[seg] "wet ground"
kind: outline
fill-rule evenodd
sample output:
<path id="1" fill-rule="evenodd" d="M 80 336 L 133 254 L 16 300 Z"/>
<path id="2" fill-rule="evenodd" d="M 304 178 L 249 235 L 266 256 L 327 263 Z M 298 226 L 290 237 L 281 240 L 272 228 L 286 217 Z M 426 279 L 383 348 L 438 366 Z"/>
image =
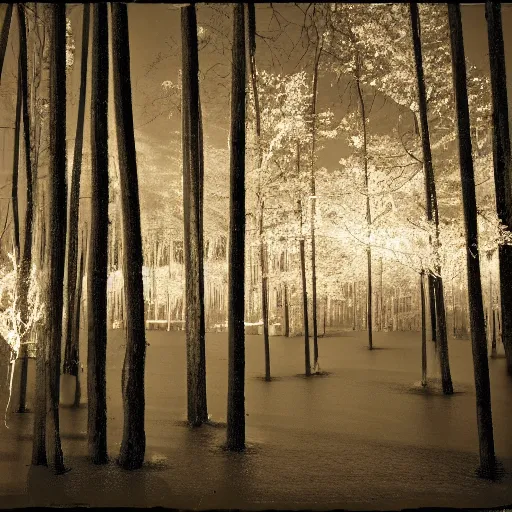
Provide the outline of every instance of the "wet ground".
<path id="1" fill-rule="evenodd" d="M 224 452 L 227 379 L 227 334 L 207 334 L 207 371 L 209 411 L 215 424 L 191 431 L 185 424 L 186 405 L 185 348 L 184 333 L 147 332 L 146 410 L 147 462 L 143 469 L 128 473 L 114 464 L 95 466 L 87 461 L 86 433 L 87 409 L 61 409 L 62 446 L 69 472 L 55 477 L 45 468 L 30 468 L 33 414 L 9 414 L 8 427 L 0 426 L 0 507 L 68 505 L 110 506 L 159 506 L 206 509 L 218 508 L 395 509 L 424 506 L 491 507 L 512 504 L 512 379 L 506 376 L 504 358 L 490 359 L 496 453 L 506 470 L 502 481 L 493 483 L 475 477 L 478 458 L 471 348 L 469 340 L 451 340 L 449 349 L 455 394 L 450 397 L 441 396 L 434 386 L 427 394 L 420 391 L 420 338 L 418 333 L 376 333 L 373 340 L 377 350 L 368 351 L 364 333 L 345 333 L 319 339 L 320 367 L 329 375 L 304 378 L 303 338 L 271 337 L 272 383 L 262 380 L 264 350 L 261 336 L 246 336 L 246 387 L 247 453 L 235 454 Z M 124 351 L 122 331 L 110 331 L 108 351 L 108 449 L 113 460 L 118 454 L 122 434 L 121 373 Z M 438 377 L 432 345 L 429 341 L 429 374 Z M 82 389 L 86 392 L 85 371 L 82 375 Z"/>

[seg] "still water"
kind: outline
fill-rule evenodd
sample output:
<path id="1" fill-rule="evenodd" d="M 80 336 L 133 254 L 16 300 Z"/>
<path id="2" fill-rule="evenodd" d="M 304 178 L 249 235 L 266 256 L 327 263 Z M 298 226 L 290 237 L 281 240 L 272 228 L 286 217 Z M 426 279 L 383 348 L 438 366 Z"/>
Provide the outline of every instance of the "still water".
<path id="1" fill-rule="evenodd" d="M 87 459 L 86 435 L 87 409 L 60 409 L 62 444 L 68 473 L 57 477 L 44 468 L 30 468 L 32 414 L 10 414 L 0 429 L 0 507 L 68 505 L 111 506 L 160 506 L 203 509 L 221 508 L 392 509 L 425 506 L 488 507 L 512 504 L 512 378 L 506 376 L 504 358 L 490 359 L 494 428 L 496 452 L 506 471 L 500 483 L 486 482 L 475 477 L 478 458 L 471 346 L 469 340 L 450 340 L 450 358 L 455 395 L 444 398 L 438 391 L 438 372 L 433 343 L 429 342 L 429 371 L 432 387 L 428 394 L 421 391 L 420 335 L 416 333 L 375 333 L 373 351 L 368 351 L 364 333 L 347 332 L 319 339 L 320 367 L 327 375 L 304 378 L 303 338 L 271 337 L 271 360 L 272 382 L 264 382 L 264 353 L 262 336 L 246 336 L 246 432 L 249 450 L 241 455 L 224 452 L 227 384 L 227 334 L 207 334 L 207 364 L 208 406 L 213 424 L 193 431 L 186 426 L 186 377 L 185 338 L 182 332 L 147 331 L 146 400 L 146 466 L 135 473 L 122 470 L 113 463 L 103 467 L 90 464 Z M 108 447 L 112 460 L 118 455 L 122 434 L 121 373 L 124 354 L 123 330 L 109 331 L 107 362 L 108 412 Z M 86 401 L 86 366 L 82 375 L 82 402 Z M 86 354 L 85 338 L 80 351 Z M 5 405 L 5 386 L 1 403 Z"/>

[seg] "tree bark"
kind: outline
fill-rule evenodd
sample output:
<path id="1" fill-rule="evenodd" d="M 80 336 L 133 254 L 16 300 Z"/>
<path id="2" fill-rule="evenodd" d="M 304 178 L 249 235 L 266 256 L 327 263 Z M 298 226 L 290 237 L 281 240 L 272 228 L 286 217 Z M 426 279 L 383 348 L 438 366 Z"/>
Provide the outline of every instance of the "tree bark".
<path id="1" fill-rule="evenodd" d="M 20 142 L 21 112 L 22 99 L 21 86 L 20 59 L 19 59 L 17 87 L 17 94 L 16 111 L 14 137 L 13 162 L 12 193 L 11 198 L 12 202 L 14 246 L 16 263 L 19 265 L 20 259 L 20 243 L 19 220 L 18 197 L 18 182 L 19 164 Z"/>
<path id="2" fill-rule="evenodd" d="M 0 83 L 1 81 L 3 67 L 7 46 L 12 16 L 13 6 L 12 2 L 7 6 L 2 27 L 2 30 L 0 34 Z"/>
<path id="3" fill-rule="evenodd" d="M 285 283 L 284 290 L 284 314 L 285 330 L 284 334 L 286 337 L 290 337 L 290 325 L 289 306 L 289 302 L 288 285 L 289 284 Z"/>
<path id="4" fill-rule="evenodd" d="M 46 367 L 47 374 L 46 381 L 46 453 L 48 465 L 58 474 L 65 472 L 60 436 L 59 419 L 59 404 L 62 324 L 63 290 L 62 284 L 64 279 L 66 225 L 62 221 L 66 215 L 66 113 L 66 4 L 53 4 L 48 6 L 50 26 L 50 96 L 49 100 L 50 124 L 49 170 L 48 225 L 47 261 L 48 269 L 48 296 L 51 306 L 47 311 L 48 334 L 48 345 Z"/>
<path id="5" fill-rule="evenodd" d="M 245 399 L 244 395 L 245 363 L 244 303 L 245 291 L 244 273 L 245 267 L 245 123 L 246 119 L 245 104 L 246 73 L 244 4 L 234 4 L 233 9 L 232 79 L 231 94 L 230 176 L 230 217 L 228 299 L 228 338 L 229 342 L 228 379 L 227 436 L 227 449 L 234 451 L 241 451 L 245 449 Z"/>
<path id="6" fill-rule="evenodd" d="M 421 322 L 422 344 L 422 376 L 421 383 L 424 388 L 427 384 L 427 358 L 426 335 L 426 324 L 425 303 L 424 280 L 424 271 L 422 270 L 420 274 L 420 289 L 421 311 Z"/>
<path id="7" fill-rule="evenodd" d="M 258 172 L 262 172 L 261 166 L 263 158 L 261 144 L 261 116 L 257 82 L 257 76 L 255 56 L 256 46 L 256 25 L 255 6 L 253 2 L 247 3 L 247 21 L 249 69 L 249 73 L 254 101 L 255 121 L 256 143 L 256 165 Z M 260 216 L 259 228 L 260 244 L 260 269 L 262 278 L 261 285 L 263 331 L 264 339 L 265 365 L 265 381 L 271 381 L 270 364 L 269 329 L 268 314 L 268 278 L 267 273 L 268 259 L 266 247 L 264 240 L 264 225 L 263 221 L 264 211 L 264 203 L 263 192 L 259 185 L 257 195 L 259 204 Z"/>
<path id="8" fill-rule="evenodd" d="M 82 42 L 81 53 L 81 74 L 77 121 L 71 185 L 67 236 L 67 269 L 65 283 L 65 289 L 67 289 L 67 295 L 64 307 L 63 327 L 64 331 L 65 354 L 63 368 L 63 372 L 78 378 L 78 368 L 79 364 L 78 357 L 78 337 L 73 336 L 73 323 L 76 315 L 75 306 L 75 299 L 77 276 L 78 223 L 79 217 L 79 200 L 84 128 L 87 75 L 87 69 L 90 16 L 90 4 L 83 4 Z"/>
<path id="9" fill-rule="evenodd" d="M 107 332 L 107 313 L 106 308 L 107 286 L 108 216 L 108 78 L 109 69 L 108 60 L 108 24 L 106 4 L 93 4 L 93 17 L 91 125 L 91 213 L 89 260 L 87 292 L 88 314 L 88 441 L 89 456 L 95 464 L 105 464 L 108 460 L 107 449 L 106 356 Z"/>
<path id="10" fill-rule="evenodd" d="M 452 395 L 453 391 L 449 361 L 447 335 L 446 314 L 444 304 L 444 291 L 441 273 L 441 268 L 438 262 L 439 240 L 439 220 L 437 199 L 432 159 L 427 112 L 427 101 L 423 69 L 420 33 L 420 22 L 418 8 L 416 2 L 411 2 L 410 7 L 412 33 L 416 68 L 422 147 L 425 172 L 425 185 L 427 220 L 430 223 L 434 222 L 435 232 L 435 239 L 429 238 L 429 243 L 433 245 L 435 258 L 433 273 L 428 274 L 433 276 L 429 281 L 429 292 L 432 286 L 434 293 L 430 295 L 432 304 L 432 297 L 434 298 L 435 310 L 435 319 L 432 326 L 434 332 L 434 324 L 436 328 L 435 338 L 437 345 L 441 369 L 443 393 Z"/>
<path id="11" fill-rule="evenodd" d="M 140 216 L 140 207 L 131 92 L 129 38 L 127 4 L 112 3 L 112 16 L 113 36 L 112 43 L 115 101 L 118 147 L 123 229 L 123 266 L 126 308 L 126 351 L 123 369 L 123 383 L 124 427 L 119 462 L 124 469 L 136 469 L 142 466 L 145 453 L 145 432 L 144 428 L 145 410 L 144 378 L 146 349 L 144 318 L 144 302 L 142 273 L 143 259 Z"/>
<path id="12" fill-rule="evenodd" d="M 368 157 L 367 154 L 367 135 L 366 116 L 365 105 L 360 82 L 360 60 L 358 55 L 356 69 L 357 77 L 356 82 L 361 111 L 361 120 L 363 131 L 363 155 L 364 177 L 366 196 L 366 218 L 368 234 L 369 239 L 366 250 L 367 254 L 367 320 L 368 340 L 369 350 L 373 349 L 372 331 L 373 327 L 372 322 L 372 278 L 371 263 L 372 263 L 370 238 L 371 234 L 371 213 L 369 189 Z"/>
<path id="13" fill-rule="evenodd" d="M 498 216 L 505 225 L 512 228 L 512 165 L 509 121 L 505 58 L 500 3 L 487 1 L 486 6 L 486 17 L 487 21 L 493 110 L 493 153 L 496 207 Z M 499 244 L 499 263 L 502 321 L 502 339 L 505 350 L 508 374 L 512 376 L 512 245 Z"/>
<path id="14" fill-rule="evenodd" d="M 181 8 L 182 48 L 182 131 L 183 177 L 184 245 L 186 314 L 187 372 L 188 422 L 190 426 L 199 426 L 208 420 L 206 388 L 205 335 L 204 310 L 204 286 L 202 258 L 201 211 L 201 185 L 202 163 L 199 155 L 202 148 L 200 144 L 199 85 L 198 76 L 199 69 L 196 13 L 194 4 Z"/>
<path id="15" fill-rule="evenodd" d="M 467 255 L 468 291 L 470 306 L 470 321 L 477 408 L 477 419 L 480 453 L 480 475 L 485 478 L 495 478 L 496 462 L 494 448 L 491 399 L 483 305 L 479 259 L 476 200 L 468 101 L 466 69 L 461 17 L 459 4 L 448 4 L 453 77 L 459 144 L 459 157 L 462 187 L 462 195 L 466 237 Z"/>
<path id="16" fill-rule="evenodd" d="M 23 122 L 27 188 L 26 195 L 26 205 L 23 253 L 20 262 L 17 286 L 18 290 L 20 318 L 25 324 L 28 320 L 28 295 L 32 256 L 33 209 L 33 180 L 31 160 L 30 127 L 28 96 L 28 79 L 27 44 L 26 21 L 23 4 L 18 4 L 20 59 L 20 64 L 19 68 L 21 79 L 22 107 Z M 26 411 L 26 396 L 28 361 L 26 345 L 21 345 L 21 355 L 20 402 L 18 412 L 22 413 Z M 22 342 L 26 341 L 24 335 Z"/>
<path id="17" fill-rule="evenodd" d="M 77 363 L 76 383 L 75 394 L 74 407 L 79 407 L 81 399 L 81 392 L 79 363 L 79 349 L 81 306 L 84 271 L 84 254 L 86 254 L 87 248 L 86 239 L 87 241 L 86 234 L 84 242 L 84 236 L 82 236 L 82 244 L 80 256 L 79 270 L 77 274 L 76 287 L 76 291 L 74 296 L 73 317 L 72 321 L 71 338 L 72 346 L 76 346 L 76 352 L 75 356 Z"/>

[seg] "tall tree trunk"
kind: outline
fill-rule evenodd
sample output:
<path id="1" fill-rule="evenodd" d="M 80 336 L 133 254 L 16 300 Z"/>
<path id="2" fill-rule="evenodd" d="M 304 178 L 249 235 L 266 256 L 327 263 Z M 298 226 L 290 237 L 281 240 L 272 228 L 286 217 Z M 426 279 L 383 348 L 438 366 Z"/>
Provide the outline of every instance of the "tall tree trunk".
<path id="1" fill-rule="evenodd" d="M 88 55 L 90 15 L 90 4 L 83 4 L 82 42 L 81 53 L 81 74 L 77 121 L 70 195 L 67 238 L 67 269 L 65 283 L 67 294 L 65 303 L 63 320 L 65 351 L 63 372 L 78 378 L 78 369 L 79 365 L 78 356 L 78 338 L 73 336 L 73 324 L 76 313 L 74 309 L 76 303 L 75 299 L 77 276 L 78 223 L 79 217 L 79 199 L 84 129 Z"/>
<path id="2" fill-rule="evenodd" d="M 190 5 L 181 9 L 182 47 L 182 134 L 183 166 L 184 249 L 185 270 L 187 369 L 188 422 L 192 426 L 199 426 L 208 420 L 206 390 L 206 364 L 204 354 L 205 337 L 204 322 L 204 288 L 201 276 L 202 271 L 201 200 L 201 164 L 199 155 L 200 149 L 199 83 L 198 78 L 199 67 L 198 58 L 197 26 L 195 6 Z"/>
<path id="3" fill-rule="evenodd" d="M 289 304 L 289 300 L 288 285 L 289 284 L 285 283 L 284 290 L 284 316 L 285 330 L 284 334 L 286 337 L 290 337 L 290 325 Z"/>
<path id="4" fill-rule="evenodd" d="M 59 403 L 62 329 L 63 284 L 65 261 L 66 224 L 62 221 L 66 215 L 66 115 L 66 4 L 54 4 L 49 6 L 50 36 L 50 96 L 49 100 L 50 122 L 49 174 L 48 221 L 48 284 L 50 307 L 47 314 L 48 332 L 48 345 L 46 367 L 47 374 L 46 383 L 46 453 L 48 465 L 58 474 L 64 472 L 64 465 L 60 439 L 59 418 Z"/>
<path id="5" fill-rule="evenodd" d="M 302 230 L 302 201 L 299 200 L 298 205 L 298 209 L 301 220 L 300 256 L 303 303 L 303 322 L 305 346 L 305 375 L 309 377 L 311 374 L 310 349 L 309 338 L 309 329 L 308 306 L 306 274 L 305 261 L 305 242 Z"/>
<path id="6" fill-rule="evenodd" d="M 87 236 L 85 233 L 85 242 L 82 234 L 82 239 L 80 257 L 79 270 L 77 274 L 76 287 L 76 291 L 74 297 L 73 315 L 71 332 L 72 344 L 76 349 L 77 372 L 76 377 L 75 397 L 73 407 L 80 407 L 81 396 L 80 375 L 80 371 L 78 367 L 79 355 L 80 323 L 81 304 L 84 272 L 84 256 L 87 250 Z"/>
<path id="7" fill-rule="evenodd" d="M 262 278 L 262 306 L 263 328 L 264 338 L 265 360 L 265 381 L 271 381 L 270 364 L 269 328 L 268 317 L 268 259 L 266 245 L 264 242 L 264 225 L 263 221 L 264 215 L 264 203 L 262 200 L 260 207 L 260 266 Z"/>
<path id="8" fill-rule="evenodd" d="M 228 330 L 229 348 L 228 381 L 227 434 L 227 449 L 234 451 L 245 450 L 245 399 L 244 395 L 245 363 L 244 305 L 245 291 L 244 271 L 245 267 L 245 123 L 246 119 L 245 104 L 246 73 L 244 4 L 234 4 L 233 9 L 232 79 L 231 98 L 230 174 L 230 215 L 228 301 Z"/>
<path id="9" fill-rule="evenodd" d="M 461 17 L 459 4 L 448 4 L 448 11 L 450 31 L 453 77 L 459 144 L 459 157 L 461 174 L 463 207 L 465 224 L 467 255 L 468 288 L 470 321 L 477 408 L 477 419 L 480 453 L 480 473 L 483 478 L 494 478 L 496 470 L 491 404 L 491 399 L 483 305 L 479 259 L 477 220 L 477 211 L 470 130 L 470 122 L 467 91 L 467 82 Z"/>
<path id="10" fill-rule="evenodd" d="M 145 408 L 144 381 L 146 346 L 144 322 L 144 301 L 142 272 L 143 260 L 140 215 L 140 208 L 131 91 L 128 18 L 127 5 L 120 3 L 112 3 L 112 20 L 113 34 L 112 45 L 117 132 L 123 229 L 123 266 L 126 308 L 126 351 L 123 369 L 123 383 L 124 427 L 119 462 L 126 469 L 136 469 L 142 466 L 145 453 L 145 432 L 144 428 Z"/>
<path id="11" fill-rule="evenodd" d="M 2 30 L 0 34 L 0 83 L 1 81 L 3 67 L 7 46 L 12 16 L 13 6 L 12 2 L 7 6 L 2 27 Z"/>
<path id="12" fill-rule="evenodd" d="M 319 369 L 318 357 L 319 359 L 318 342 L 318 331 L 317 318 L 318 314 L 317 307 L 317 287 L 316 264 L 316 246 L 315 229 L 316 207 L 316 148 L 316 112 L 318 89 L 318 77 L 319 65 L 322 52 L 322 44 L 320 36 L 317 40 L 317 45 L 315 51 L 315 55 L 312 94 L 312 133 L 311 156 L 311 178 L 310 182 L 311 198 L 311 242 L 312 290 L 312 309 L 313 331 L 314 357 L 314 371 L 318 373 Z"/>
<path id="13" fill-rule="evenodd" d="M 88 316 L 88 443 L 89 455 L 95 464 L 105 464 L 108 460 L 107 449 L 106 356 L 107 332 L 107 313 L 106 309 L 107 287 L 108 212 L 108 75 L 109 71 L 108 58 L 108 21 L 106 4 L 93 4 L 93 17 L 91 125 L 91 215 L 88 279 L 87 290 Z"/>
<path id="14" fill-rule="evenodd" d="M 424 269 L 420 273 L 420 289 L 421 311 L 421 322 L 422 344 L 422 376 L 421 383 L 424 388 L 427 384 L 427 358 L 426 335 L 426 324 L 425 303 L 424 280 Z"/>
<path id="15" fill-rule="evenodd" d="M 372 276 L 371 263 L 372 263 L 370 238 L 371 234 L 371 213 L 369 189 L 369 175 L 368 166 L 367 143 L 367 133 L 365 105 L 359 77 L 361 72 L 360 67 L 360 59 L 357 55 L 357 65 L 356 69 L 357 77 L 356 82 L 361 114 L 361 121 L 363 132 L 363 155 L 364 177 L 366 200 L 366 219 L 368 235 L 368 242 L 366 250 L 367 254 L 367 325 L 369 350 L 373 349 L 372 331 L 373 327 L 372 322 Z"/>
<path id="16" fill-rule="evenodd" d="M 28 83 L 27 74 L 28 70 L 26 21 L 23 4 L 18 4 L 19 35 L 20 53 L 20 64 L 19 68 L 21 78 L 22 108 L 24 135 L 24 142 L 26 169 L 26 179 L 27 185 L 25 223 L 23 252 L 20 263 L 17 286 L 18 290 L 20 316 L 23 323 L 27 323 L 29 314 L 28 309 L 28 295 L 32 256 L 33 209 L 33 181 L 31 160 L 30 127 L 28 96 Z M 28 356 L 26 345 L 21 346 L 21 355 L 20 402 L 18 412 L 23 413 L 26 409 L 26 395 L 28 364 Z M 21 342 L 26 342 L 27 332 Z"/>
<path id="17" fill-rule="evenodd" d="M 427 277 L 428 281 L 429 299 L 430 325 L 431 323 L 431 339 L 435 344 L 437 341 L 437 328 L 436 315 L 435 294 L 434 279 L 435 279 L 434 275 L 429 272 Z"/>
<path id="18" fill-rule="evenodd" d="M 440 266 L 438 262 L 439 238 L 439 218 L 434 174 L 432 160 L 427 112 L 427 106 L 425 85 L 423 69 L 420 33 L 420 21 L 417 3 L 411 2 L 410 7 L 412 32 L 416 69 L 422 145 L 425 174 L 425 184 L 427 220 L 430 223 L 434 222 L 435 234 L 435 239 L 429 238 L 429 242 L 434 248 L 435 260 L 432 281 L 434 294 L 429 297 L 434 297 L 436 316 L 435 320 L 436 332 L 436 339 L 441 369 L 442 386 L 444 394 L 453 394 L 453 389 L 449 361 L 447 334 L 446 315 L 444 304 L 444 292 Z"/>
<path id="19" fill-rule="evenodd" d="M 512 224 L 512 165 L 508 108 L 506 73 L 501 13 L 501 3 L 487 1 L 486 8 L 491 78 L 493 113 L 493 150 L 494 172 L 496 203 L 497 213 L 502 222 L 510 228 Z M 512 376 L 512 246 L 504 244 L 499 244 L 499 260 L 502 324 L 502 339 L 505 350 L 508 374 Z"/>
<path id="20" fill-rule="evenodd" d="M 249 68 L 249 73 L 254 101 L 255 121 L 256 143 L 256 166 L 260 174 L 263 159 L 261 143 L 261 116 L 259 98 L 257 83 L 257 75 L 255 55 L 256 47 L 256 25 L 255 6 L 253 2 L 247 3 L 247 21 Z M 260 238 L 260 269 L 262 278 L 261 285 L 262 309 L 265 361 L 265 381 L 271 381 L 270 362 L 269 328 L 268 315 L 268 278 L 267 273 L 268 259 L 266 245 L 264 239 L 264 225 L 263 221 L 264 211 L 264 205 L 263 192 L 259 185 L 257 194 L 260 207 L 260 221 L 259 226 L 260 230 L 259 234 Z"/>
<path id="21" fill-rule="evenodd" d="M 19 221 L 18 198 L 18 180 L 19 164 L 20 142 L 21 111 L 22 99 L 20 66 L 19 64 L 18 68 L 16 113 L 15 122 L 14 140 L 13 159 L 12 195 L 13 228 L 14 232 L 14 243 L 15 257 L 17 264 L 19 264 L 20 258 L 20 244 Z"/>

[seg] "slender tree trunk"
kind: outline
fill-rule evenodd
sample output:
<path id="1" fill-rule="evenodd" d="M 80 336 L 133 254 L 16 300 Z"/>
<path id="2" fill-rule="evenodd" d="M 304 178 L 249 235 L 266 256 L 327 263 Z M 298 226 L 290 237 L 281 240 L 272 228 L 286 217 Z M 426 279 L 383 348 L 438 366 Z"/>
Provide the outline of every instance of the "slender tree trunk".
<path id="1" fill-rule="evenodd" d="M 87 288 L 88 318 L 88 443 L 89 455 L 95 464 L 104 464 L 108 462 L 107 447 L 106 360 L 107 328 L 107 313 L 106 309 L 107 287 L 108 214 L 108 75 L 109 71 L 108 58 L 108 21 L 106 4 L 93 4 L 93 17 L 91 125 L 91 215 L 88 279 Z"/>
<path id="2" fill-rule="evenodd" d="M 427 384 L 427 357 L 426 334 L 426 324 L 425 303 L 424 280 L 424 271 L 422 270 L 420 274 L 420 289 L 421 311 L 421 322 L 422 344 L 422 376 L 421 383 L 424 388 Z"/>
<path id="3" fill-rule="evenodd" d="M 496 358 L 497 354 L 497 345 L 496 340 L 497 342 L 496 331 L 496 313 L 494 309 L 492 311 L 492 337 L 491 356 Z"/>
<path id="4" fill-rule="evenodd" d="M 284 313 L 285 331 L 284 335 L 287 337 L 290 337 L 290 323 L 289 306 L 289 302 L 288 285 L 289 284 L 285 283 L 284 290 Z"/>
<path id="5" fill-rule="evenodd" d="M 84 236 L 82 236 L 82 244 L 80 256 L 79 271 L 77 274 L 76 291 L 74 296 L 73 317 L 71 333 L 72 345 L 76 347 L 76 351 L 75 358 L 77 362 L 77 369 L 74 407 L 80 407 L 81 395 L 79 359 L 79 350 L 80 328 L 80 316 L 82 293 L 84 273 L 84 256 L 87 250 L 86 239 L 86 234 L 84 242 Z"/>
<path id="6" fill-rule="evenodd" d="M 54 4 L 49 6 L 50 36 L 50 98 L 49 102 L 50 128 L 49 196 L 48 201 L 49 217 L 47 250 L 49 299 L 52 306 L 48 311 L 48 351 L 46 389 L 47 408 L 46 417 L 46 452 L 48 465 L 58 474 L 65 471 L 60 439 L 59 418 L 59 402 L 61 355 L 63 292 L 62 282 L 64 278 L 66 226 L 62 219 L 66 218 L 66 176 L 67 170 L 66 157 L 66 4 Z"/>
<path id="7" fill-rule="evenodd" d="M 184 243 L 186 308 L 187 376 L 188 408 L 188 421 L 191 426 L 199 426 L 208 420 L 206 393 L 206 365 L 204 354 L 205 337 L 204 326 L 204 293 L 201 276 L 202 271 L 201 200 L 201 172 L 199 136 L 200 130 L 199 101 L 197 24 L 195 6 L 191 5 L 181 8 L 182 46 L 182 130 L 183 170 Z"/>
<path id="8" fill-rule="evenodd" d="M 265 381 L 271 381 L 270 364 L 269 330 L 268 319 L 268 260 L 266 248 L 264 241 L 264 226 L 263 222 L 264 210 L 264 202 L 261 202 L 260 211 L 260 265 L 262 277 L 262 306 L 263 328 L 264 338 L 265 360 Z"/>
<path id="9" fill-rule="evenodd" d="M 77 275 L 78 223 L 79 217 L 79 200 L 84 128 L 88 53 L 90 14 L 90 4 L 83 4 L 82 42 L 81 55 L 81 74 L 77 121 L 70 195 L 67 240 L 67 269 L 65 283 L 65 290 L 67 287 L 67 295 L 64 307 L 63 327 L 64 331 L 65 354 L 63 368 L 63 372 L 78 378 L 78 369 L 79 365 L 78 356 L 78 338 L 72 336 L 74 318 L 76 314 L 74 308 L 76 303 L 75 299 Z"/>
<path id="10" fill-rule="evenodd" d="M 230 217 L 228 298 L 229 302 L 228 315 L 228 337 L 229 343 L 228 376 L 227 437 L 227 449 L 234 451 L 241 451 L 245 449 L 245 399 L 244 395 L 245 379 L 245 353 L 244 308 L 245 286 L 244 278 L 245 262 L 245 125 L 246 118 L 245 105 L 246 72 L 244 4 L 234 4 L 233 11 L 232 79 L 231 98 L 230 176 Z"/>
<path id="11" fill-rule="evenodd" d="M 416 70 L 423 156 L 425 172 L 425 182 L 427 221 L 430 223 L 434 222 L 435 232 L 435 239 L 429 238 L 429 243 L 434 245 L 435 262 L 434 267 L 435 275 L 432 275 L 432 284 L 434 293 L 430 295 L 432 305 L 432 297 L 434 297 L 436 317 L 432 327 L 436 326 L 436 333 L 435 338 L 438 348 L 441 370 L 443 393 L 452 395 L 453 391 L 449 361 L 447 335 L 446 315 L 444 303 L 444 292 L 440 266 L 438 262 L 439 238 L 439 218 L 434 174 L 432 160 L 427 112 L 427 106 L 425 84 L 423 70 L 420 31 L 420 22 L 417 4 L 412 1 L 410 5 L 412 31 Z M 431 286 L 429 280 L 429 292 Z"/>
<path id="12" fill-rule="evenodd" d="M 493 155 L 496 203 L 497 213 L 502 222 L 510 228 L 512 224 L 512 167 L 506 73 L 501 13 L 501 3 L 487 1 L 486 6 L 486 16 L 487 20 L 493 108 Z M 512 246 L 504 244 L 499 244 L 499 260 L 502 324 L 502 339 L 505 350 L 508 374 L 512 376 Z"/>
<path id="13" fill-rule="evenodd" d="M 363 131 L 363 155 L 364 177 L 366 196 L 366 220 L 369 240 L 366 248 L 367 256 L 367 324 L 369 349 L 373 350 L 372 329 L 372 284 L 371 261 L 371 245 L 370 241 L 371 231 L 371 212 L 369 190 L 369 177 L 368 166 L 367 143 L 367 137 L 366 116 L 365 105 L 359 78 L 360 74 L 360 66 L 359 57 L 357 57 L 357 78 L 356 82 L 361 112 L 361 120 Z"/>
<path id="14" fill-rule="evenodd" d="M 262 171 L 261 124 L 261 117 L 257 81 L 257 76 L 255 55 L 256 47 L 256 27 L 255 6 L 252 2 L 247 4 L 247 21 L 249 68 L 249 73 L 254 100 L 256 143 L 256 164 L 260 174 Z M 262 278 L 262 286 L 261 290 L 262 300 L 262 314 L 264 341 L 265 361 L 265 381 L 271 381 L 268 311 L 268 281 L 267 272 L 268 261 L 266 248 L 264 240 L 264 225 L 263 221 L 264 211 L 264 201 L 262 197 L 262 191 L 260 187 L 258 190 L 258 196 L 260 204 L 260 267 Z"/>
<path id="15" fill-rule="evenodd" d="M 320 37 L 317 41 L 315 55 L 312 94 L 312 133 L 311 156 L 311 240 L 312 292 L 312 309 L 313 331 L 314 357 L 314 371 L 318 373 L 319 369 L 318 333 L 317 318 L 318 314 L 317 307 L 317 287 L 316 264 L 316 245 L 315 230 L 316 208 L 316 135 L 316 112 L 318 89 L 318 77 L 319 65 L 322 52 L 322 45 Z"/>
<path id="16" fill-rule="evenodd" d="M 28 309 L 28 295 L 32 256 L 33 209 L 33 181 L 31 160 L 30 127 L 28 96 L 28 74 L 26 21 L 23 4 L 18 4 L 19 35 L 20 53 L 20 64 L 19 68 L 21 79 L 22 107 L 24 134 L 24 143 L 26 167 L 26 180 L 27 184 L 24 241 L 23 253 L 21 258 L 17 285 L 18 291 L 20 316 L 23 323 L 27 323 L 29 314 Z M 26 409 L 26 395 L 28 364 L 28 355 L 25 344 L 21 346 L 21 355 L 20 402 L 18 412 L 23 413 Z M 25 333 L 21 341 L 25 343 L 29 333 Z"/>
<path id="17" fill-rule="evenodd" d="M 12 17 L 13 5 L 11 2 L 7 6 L 2 27 L 2 30 L 0 34 L 0 83 L 2 78 L 3 65 L 6 52 L 11 22 Z"/>
<path id="18" fill-rule="evenodd" d="M 465 223 L 467 254 L 468 288 L 472 346 L 477 406 L 477 419 L 480 453 L 480 473 L 483 478 L 494 478 L 496 470 L 491 405 L 491 399 L 484 318 L 479 259 L 476 201 L 469 112 L 466 79 L 466 69 L 461 17 L 459 4 L 448 4 L 453 76 L 459 143 L 459 156 L 461 175 L 463 207 Z"/>
<path id="19" fill-rule="evenodd" d="M 13 159 L 12 195 L 13 228 L 14 230 L 14 242 L 15 258 L 18 265 L 20 261 L 20 242 L 19 221 L 18 198 L 18 178 L 19 164 L 20 142 L 21 110 L 22 101 L 20 65 L 19 64 L 18 69 L 16 113 L 15 122 L 14 140 Z"/>
<path id="20" fill-rule="evenodd" d="M 131 92 L 129 38 L 127 4 L 112 3 L 112 21 L 113 33 L 112 44 L 115 102 L 118 146 L 123 230 L 123 266 L 126 309 L 126 331 L 127 335 L 122 384 L 124 412 L 124 427 L 119 462 L 125 469 L 136 469 L 142 466 L 144 460 L 146 439 L 144 427 L 145 409 L 144 378 L 146 345 L 144 323 L 144 303 L 142 270 L 143 262 L 138 181 Z"/>

